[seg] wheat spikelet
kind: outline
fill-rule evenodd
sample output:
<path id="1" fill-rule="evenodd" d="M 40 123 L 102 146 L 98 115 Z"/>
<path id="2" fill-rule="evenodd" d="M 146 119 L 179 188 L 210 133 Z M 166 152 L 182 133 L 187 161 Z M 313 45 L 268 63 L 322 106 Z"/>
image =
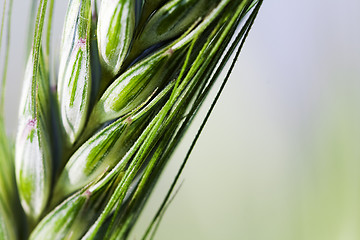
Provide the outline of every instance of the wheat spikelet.
<path id="1" fill-rule="evenodd" d="M 0 150 L 1 160 L 16 177 L 11 174 L 0 177 L 0 214 L 0 238 L 10 239 L 126 239 L 169 158 L 234 50 L 241 48 L 263 1 L 247 0 L 159 0 L 155 1 L 101 0 L 98 15 L 96 1 L 86 0 L 70 0 L 64 22 L 57 72 L 51 74 L 49 41 L 54 1 L 39 0 L 32 47 L 25 75 L 20 109 L 14 161 L 11 148 L 4 145 Z M 27 216 L 24 233 L 17 234 L 21 212 L 14 217 L 10 213 L 22 208 Z M 57 75 L 57 91 L 51 92 L 49 75 Z M 0 121 L 0 141 L 6 141 L 3 121 Z M 44 24 L 48 26 L 47 37 L 43 37 Z M 56 126 L 60 126 L 60 134 L 56 134 Z M 11 165 L 15 161 L 15 171 Z M 47 8 L 50 13 L 46 19 Z M 61 158 L 61 163 L 54 161 Z M 100 71 L 99 77 L 94 73 Z M 56 100 L 51 99 L 56 94 Z"/>

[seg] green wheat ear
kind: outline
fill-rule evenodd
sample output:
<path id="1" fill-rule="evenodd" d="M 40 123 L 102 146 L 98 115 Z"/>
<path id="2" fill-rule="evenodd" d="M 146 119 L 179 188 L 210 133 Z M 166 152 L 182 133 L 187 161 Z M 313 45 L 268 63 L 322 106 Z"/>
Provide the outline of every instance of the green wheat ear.
<path id="1" fill-rule="evenodd" d="M 166 164 L 233 52 L 239 52 L 262 4 L 262 0 L 156 0 L 152 1 L 102 0 L 99 4 L 94 0 L 69 0 L 62 33 L 51 33 L 62 35 L 60 50 L 59 66 L 53 68 L 49 62 L 53 57 L 50 43 L 52 15 L 55 0 L 40 0 L 36 16 L 30 54 L 26 68 L 19 114 L 19 121 L 15 149 L 11 148 L 5 129 L 3 114 L 5 74 L 0 104 L 0 164 L 5 167 L 0 168 L 0 239 L 127 239 Z M 155 230 L 168 203 L 183 165 L 145 235 L 144 240 Z M 50 76 L 57 76 L 57 100 L 51 101 Z M 1 28 L 0 47 L 5 21 L 3 17 Z M 5 2 L 4 9 L 11 10 L 11 2 Z M 45 38 L 43 31 L 44 25 L 48 25 Z M 227 82 L 232 66 L 223 84 Z M 204 119 L 204 125 L 212 108 Z M 213 107 L 222 90 L 213 102 Z M 100 5 L 98 18 L 96 10 Z M 95 78 L 99 68 L 100 76 Z M 20 228 L 25 230 L 18 234 Z M 189 151 L 193 148 L 196 138 Z M 27 219 L 26 223 L 20 219 Z"/>

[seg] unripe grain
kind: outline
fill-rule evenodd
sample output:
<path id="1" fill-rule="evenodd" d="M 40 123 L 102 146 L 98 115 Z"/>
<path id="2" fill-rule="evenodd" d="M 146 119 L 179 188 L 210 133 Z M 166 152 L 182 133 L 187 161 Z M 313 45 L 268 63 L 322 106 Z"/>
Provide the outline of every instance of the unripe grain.
<path id="1" fill-rule="evenodd" d="M 115 187 L 122 175 L 120 174 L 108 180 L 105 185 L 98 186 L 90 185 L 82 189 L 75 193 L 58 205 L 44 217 L 31 234 L 29 240 L 61 240 L 65 239 L 70 240 L 78 240 L 84 235 L 96 218 L 101 212 L 101 210 L 106 204 L 113 192 Z M 89 186 L 93 186 L 91 191 Z"/>
<path id="2" fill-rule="evenodd" d="M 147 21 L 135 40 L 133 48 L 135 52 L 140 52 L 155 44 L 168 40 L 177 36 L 184 32 L 199 19 L 211 11 L 215 7 L 215 3 L 219 0 L 171 0 L 154 13 Z"/>
<path id="3" fill-rule="evenodd" d="M 77 231 L 71 231 L 74 227 L 76 220 L 80 220 L 78 217 L 85 206 L 86 201 L 88 200 L 88 196 L 83 193 L 77 193 L 65 201 L 57 207 L 42 220 L 37 226 L 30 236 L 30 240 L 39 240 L 37 239 L 48 240 L 79 239 L 82 233 L 81 229 L 77 229 Z M 86 218 L 81 219 L 81 221 L 89 221 L 89 216 Z"/>
<path id="4" fill-rule="evenodd" d="M 169 75 L 171 76 L 177 62 L 177 57 L 172 55 L 176 54 L 170 48 L 157 54 L 153 55 L 146 59 L 136 64 L 125 72 L 111 84 L 94 107 L 89 119 L 89 124 L 86 130 L 86 134 L 92 132 L 102 124 L 106 122 L 128 114 L 148 99 L 156 89 L 165 85 L 167 80 L 169 82 Z M 170 58 L 173 62 L 169 63 Z"/>
<path id="5" fill-rule="evenodd" d="M 149 116 L 155 112 L 158 108 L 158 104 L 168 95 L 175 83 L 172 82 L 149 103 L 135 114 L 128 117 L 121 118 L 111 124 L 98 132 L 80 147 L 70 158 L 60 176 L 55 189 L 55 202 L 61 199 L 71 193 L 85 186 L 98 178 L 107 171 L 113 168 L 122 158 L 134 143 L 142 132 L 149 122 Z M 123 161 L 123 169 L 127 165 L 127 161 Z"/>
<path id="6" fill-rule="evenodd" d="M 102 65 L 106 73 L 113 77 L 119 72 L 125 58 L 126 57 L 131 44 L 135 27 L 135 1 L 131 0 L 102 0 L 101 5 L 97 30 L 99 53 Z"/>
<path id="7" fill-rule="evenodd" d="M 90 102 L 91 90 L 90 50 L 90 46 L 91 6 L 91 0 L 70 0 L 64 28 L 58 81 L 58 97 L 61 121 L 61 124 L 68 144 L 72 145 L 80 134 L 83 129 L 88 114 L 88 110 Z"/>
<path id="8" fill-rule="evenodd" d="M 31 223 L 36 221 L 42 213 L 47 203 L 49 197 L 52 177 L 52 169 L 51 142 L 49 134 L 50 109 L 49 102 L 50 94 L 48 74 L 45 69 L 43 56 L 41 51 L 39 61 L 38 73 L 36 76 L 36 90 L 32 88 L 33 72 L 33 61 L 30 57 L 25 75 L 21 103 L 20 107 L 18 131 L 16 141 L 15 164 L 17 184 L 22 205 Z"/>

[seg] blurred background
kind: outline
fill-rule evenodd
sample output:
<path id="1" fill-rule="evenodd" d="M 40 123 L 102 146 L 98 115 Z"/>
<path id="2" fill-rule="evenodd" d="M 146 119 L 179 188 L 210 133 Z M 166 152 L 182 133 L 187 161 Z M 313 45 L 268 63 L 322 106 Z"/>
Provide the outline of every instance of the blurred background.
<path id="1" fill-rule="evenodd" d="M 270 240 L 274 239 L 297 240 L 360 240 L 360 27 L 360 0 L 326 0 L 313 1 L 265 0 L 230 79 L 182 175 L 183 184 L 164 217 L 155 239 L 164 240 L 197 239 L 215 240 L 219 239 Z M 19 1 L 14 0 L 6 111 L 8 133 L 14 137 L 25 59 L 26 37 L 31 0 Z M 130 239 L 139 239 L 160 203 L 182 160 L 200 122 L 209 105 L 208 101 L 168 166 L 137 225 Z M 60 41 L 61 29 L 67 1 L 56 1 L 54 20 L 53 41 L 55 45 Z"/>

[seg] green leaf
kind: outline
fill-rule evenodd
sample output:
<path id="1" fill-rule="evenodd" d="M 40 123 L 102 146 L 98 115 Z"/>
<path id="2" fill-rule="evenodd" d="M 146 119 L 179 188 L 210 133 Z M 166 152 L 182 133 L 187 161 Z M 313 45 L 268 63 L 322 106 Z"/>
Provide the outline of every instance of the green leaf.
<path id="1" fill-rule="evenodd" d="M 6 129 L 4 115 L 5 96 L 6 90 L 7 70 L 8 66 L 10 43 L 10 30 L 11 22 L 12 4 L 12 0 L 8 1 L 4 1 L 1 23 L 0 36 L 0 53 L 4 48 L 2 47 L 5 46 L 5 52 L 3 62 L 3 72 L 1 84 L 0 107 L 0 165 L 2 166 L 0 169 L 0 198 L 4 199 L 4 204 L 10 209 L 14 201 L 16 196 L 14 168 L 14 155 L 12 151 L 12 141 L 8 137 L 6 133 Z M 4 36 L 5 43 L 3 46 L 3 36 Z"/>
<path id="2" fill-rule="evenodd" d="M 10 213 L 10 209 L 4 203 L 2 198 L 0 196 L 0 239 L 7 240 L 16 240 L 17 238 L 16 227 L 11 211 Z"/>

